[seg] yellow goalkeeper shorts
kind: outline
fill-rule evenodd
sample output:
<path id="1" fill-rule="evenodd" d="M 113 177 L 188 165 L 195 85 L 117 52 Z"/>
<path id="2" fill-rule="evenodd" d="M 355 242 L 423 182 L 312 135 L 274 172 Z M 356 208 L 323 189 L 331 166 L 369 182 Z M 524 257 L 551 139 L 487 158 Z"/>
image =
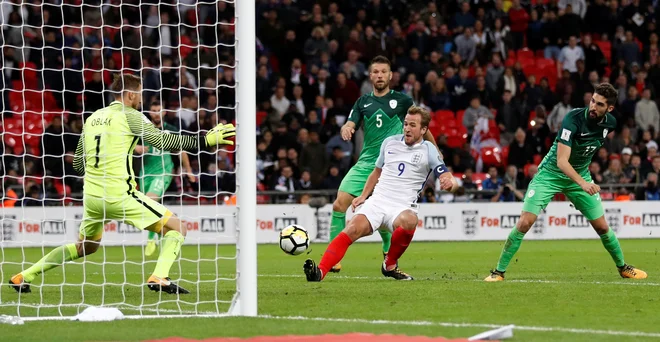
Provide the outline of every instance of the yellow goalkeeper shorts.
<path id="1" fill-rule="evenodd" d="M 149 230 L 159 233 L 163 226 L 172 215 L 170 211 L 161 204 L 138 191 L 132 193 L 116 201 L 109 202 L 102 198 L 86 195 L 83 200 L 84 211 L 82 221 L 80 227 L 80 236 L 88 239 L 97 240 L 102 236 L 104 229 L 104 224 L 110 221 L 119 221 L 139 229 L 143 230 L 154 225 L 156 226 Z"/>

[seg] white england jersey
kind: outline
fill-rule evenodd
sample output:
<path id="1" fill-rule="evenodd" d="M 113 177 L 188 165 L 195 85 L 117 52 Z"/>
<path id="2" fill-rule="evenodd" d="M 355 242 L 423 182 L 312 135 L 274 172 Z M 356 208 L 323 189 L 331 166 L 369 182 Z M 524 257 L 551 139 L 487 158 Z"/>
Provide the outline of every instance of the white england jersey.
<path id="1" fill-rule="evenodd" d="M 382 172 L 372 196 L 392 202 L 416 204 L 418 196 L 431 172 L 438 176 L 448 171 L 443 161 L 434 145 L 426 141 L 410 146 L 406 145 L 403 133 L 386 138 L 381 145 L 380 154 L 376 162 L 376 167 L 381 168 Z"/>

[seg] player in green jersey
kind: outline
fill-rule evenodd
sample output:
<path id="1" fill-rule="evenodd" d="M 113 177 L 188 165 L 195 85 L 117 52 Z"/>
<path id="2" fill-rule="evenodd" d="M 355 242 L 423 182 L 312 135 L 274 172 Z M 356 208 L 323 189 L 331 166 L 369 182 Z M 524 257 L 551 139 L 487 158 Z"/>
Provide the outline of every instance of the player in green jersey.
<path id="1" fill-rule="evenodd" d="M 144 145 L 137 145 L 134 153 L 143 155 L 143 165 L 140 171 L 139 179 L 140 181 L 140 190 L 155 201 L 160 201 L 166 191 L 170 185 L 173 178 L 174 164 L 171 154 L 156 148 L 144 141 Z M 160 102 L 155 102 L 150 105 L 149 115 L 154 126 L 168 133 L 172 133 L 178 131 L 175 127 L 162 120 L 163 114 L 162 107 Z M 195 178 L 192 171 L 187 153 L 183 152 L 180 155 L 182 165 L 186 174 L 191 182 L 195 182 Z M 148 241 L 145 251 L 145 256 L 151 256 L 156 250 L 156 232 L 148 231 Z"/>
<path id="2" fill-rule="evenodd" d="M 354 105 L 346 123 L 342 127 L 340 133 L 343 139 L 347 141 L 351 139 L 356 130 L 361 124 L 364 132 L 364 144 L 357 163 L 351 168 L 341 182 L 333 207 L 330 234 L 330 242 L 345 229 L 346 221 L 346 212 L 355 197 L 359 197 L 369 176 L 373 170 L 380 151 L 380 147 L 384 139 L 403 132 L 403 121 L 409 108 L 414 104 L 412 98 L 405 94 L 390 89 L 389 84 L 392 77 L 391 63 L 385 56 L 377 56 L 372 59 L 369 68 L 369 77 L 374 89 L 371 93 L 361 96 Z M 384 257 L 390 248 L 391 233 L 387 230 L 379 230 L 382 240 L 382 250 Z M 423 138 L 438 148 L 431 132 L 427 131 Z M 338 273 L 341 269 L 341 264 L 337 264 L 330 271 Z"/>
<path id="3" fill-rule="evenodd" d="M 19 293 L 30 292 L 30 283 L 40 274 L 69 261 L 75 260 L 97 251 L 102 238 L 104 223 L 113 220 L 122 221 L 137 228 L 164 234 L 162 249 L 154 271 L 147 281 L 148 289 L 170 293 L 190 293 L 169 280 L 169 271 L 180 251 L 186 232 L 179 218 L 162 205 L 137 190 L 132 165 L 133 150 L 140 138 L 156 148 L 171 151 L 185 150 L 194 152 L 221 144 L 234 144 L 226 138 L 236 135 L 234 125 L 218 125 L 203 136 L 186 136 L 164 132 L 158 129 L 138 110 L 141 102 L 141 79 L 137 76 L 125 74 L 116 78 L 110 88 L 115 95 L 115 101 L 108 106 L 95 112 L 85 121 L 74 159 L 74 169 L 84 176 L 83 205 L 84 210 L 78 241 L 54 249 L 29 268 L 11 277 L 9 285 Z"/>
<path id="4" fill-rule="evenodd" d="M 619 93 L 610 83 L 602 83 L 595 88 L 589 107 L 575 109 L 569 112 L 564 119 L 553 146 L 538 167 L 538 172 L 530 184 L 525 197 L 521 217 L 511 232 L 505 244 L 496 268 L 485 280 L 489 282 L 503 281 L 505 272 L 512 258 L 518 250 L 525 235 L 533 225 L 538 215 L 548 204 L 556 193 L 563 193 L 591 224 L 614 261 L 622 278 L 644 279 L 648 276 L 645 272 L 625 263 L 623 253 L 614 231 L 610 229 L 604 216 L 604 212 L 599 194 L 600 187 L 593 182 L 588 169 L 594 154 L 604 144 L 607 134 L 616 128 L 616 118 L 610 113 L 614 108 Z"/>

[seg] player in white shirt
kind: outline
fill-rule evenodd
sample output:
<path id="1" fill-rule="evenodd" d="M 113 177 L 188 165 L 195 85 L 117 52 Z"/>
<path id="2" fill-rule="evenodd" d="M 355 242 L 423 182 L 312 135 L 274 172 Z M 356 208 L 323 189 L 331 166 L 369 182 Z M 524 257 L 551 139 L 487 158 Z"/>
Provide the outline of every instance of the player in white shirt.
<path id="1" fill-rule="evenodd" d="M 317 267 L 313 259 L 307 259 L 303 268 L 308 281 L 318 282 L 324 278 L 333 266 L 340 262 L 350 245 L 360 238 L 371 235 L 376 229 L 386 229 L 393 231 L 391 247 L 381 267 L 382 275 L 400 280 L 414 280 L 411 276 L 398 269 L 397 262 L 412 240 L 418 222 L 417 211 L 417 198 L 431 172 L 440 179 L 441 189 L 454 192 L 458 189 L 458 183 L 448 170 L 434 145 L 422 138 L 428 129 L 430 118 L 429 112 L 420 107 L 412 106 L 408 111 L 404 121 L 404 133 L 386 138 L 381 145 L 380 153 L 373 171 L 368 178 L 361 196 L 354 199 L 352 203 L 353 209 L 358 208 L 356 213 L 347 226 L 329 245 Z"/>

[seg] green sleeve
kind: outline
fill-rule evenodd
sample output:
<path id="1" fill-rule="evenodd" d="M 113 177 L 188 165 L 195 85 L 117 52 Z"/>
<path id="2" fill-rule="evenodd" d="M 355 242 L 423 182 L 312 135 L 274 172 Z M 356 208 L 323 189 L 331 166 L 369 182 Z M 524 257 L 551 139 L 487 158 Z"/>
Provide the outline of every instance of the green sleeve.
<path id="1" fill-rule="evenodd" d="M 557 140 L 561 143 L 568 146 L 572 146 L 573 139 L 575 134 L 577 134 L 578 130 L 578 126 L 575 120 L 575 115 L 573 115 L 573 112 L 569 112 L 564 118 L 562 122 L 562 125 L 558 133 Z"/>
<path id="2" fill-rule="evenodd" d="M 360 110 L 360 102 L 361 96 L 355 103 L 351 110 L 350 114 L 349 112 L 348 120 L 354 123 L 356 127 L 359 127 L 361 123 L 362 119 L 362 114 Z"/>
<path id="3" fill-rule="evenodd" d="M 79 138 L 75 152 L 73 163 L 74 170 L 81 176 L 85 174 L 84 148 L 84 129 Z"/>
<path id="4" fill-rule="evenodd" d="M 131 132 L 137 136 L 142 137 L 143 142 L 147 143 L 156 149 L 170 151 L 177 151 L 184 150 L 193 152 L 197 152 L 199 147 L 206 149 L 206 143 L 204 139 L 200 139 L 196 136 L 189 136 L 164 132 L 155 127 L 143 114 L 137 111 L 126 112 L 126 118 Z"/>

